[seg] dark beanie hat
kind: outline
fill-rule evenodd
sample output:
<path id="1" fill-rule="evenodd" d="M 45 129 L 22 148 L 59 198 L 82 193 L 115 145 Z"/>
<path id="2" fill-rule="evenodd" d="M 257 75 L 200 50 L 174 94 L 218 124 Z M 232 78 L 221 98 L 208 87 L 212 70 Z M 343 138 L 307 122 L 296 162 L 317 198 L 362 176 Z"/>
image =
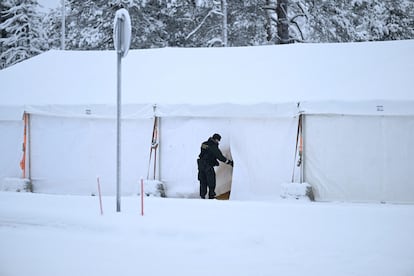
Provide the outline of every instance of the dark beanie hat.
<path id="1" fill-rule="evenodd" d="M 217 134 L 215 134 L 211 137 L 216 140 L 220 140 L 219 141 L 221 140 L 221 136 L 220 135 L 216 133 Z"/>

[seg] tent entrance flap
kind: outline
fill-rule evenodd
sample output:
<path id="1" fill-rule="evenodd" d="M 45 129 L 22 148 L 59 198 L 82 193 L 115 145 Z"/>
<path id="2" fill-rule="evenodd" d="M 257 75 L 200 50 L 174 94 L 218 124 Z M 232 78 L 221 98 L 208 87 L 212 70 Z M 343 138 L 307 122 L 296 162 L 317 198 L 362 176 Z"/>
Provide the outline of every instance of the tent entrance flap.
<path id="1" fill-rule="evenodd" d="M 216 198 L 219 199 L 226 200 L 230 199 L 230 197 L 232 185 L 233 167 L 230 166 L 220 162 L 220 166 L 216 167 L 217 179 L 217 183 L 215 191 L 216 191 Z M 233 160 L 233 158 L 231 152 L 230 143 L 225 142 L 221 147 L 221 148 L 223 155 L 227 157 L 228 159 Z"/>
<path id="2" fill-rule="evenodd" d="M 217 199 L 222 200 L 229 200 L 231 192 L 231 190 L 227 192 L 216 196 Z"/>
<path id="3" fill-rule="evenodd" d="M 298 118 L 290 117 L 283 118 L 249 119 L 248 118 L 232 120 L 230 129 L 231 133 L 231 147 L 233 159 L 235 163 L 233 170 L 232 180 L 231 199 L 239 200 L 260 199 L 266 198 L 271 199 L 275 199 L 280 197 L 280 184 L 291 182 L 292 174 L 292 164 L 295 162 L 294 157 L 298 125 Z"/>

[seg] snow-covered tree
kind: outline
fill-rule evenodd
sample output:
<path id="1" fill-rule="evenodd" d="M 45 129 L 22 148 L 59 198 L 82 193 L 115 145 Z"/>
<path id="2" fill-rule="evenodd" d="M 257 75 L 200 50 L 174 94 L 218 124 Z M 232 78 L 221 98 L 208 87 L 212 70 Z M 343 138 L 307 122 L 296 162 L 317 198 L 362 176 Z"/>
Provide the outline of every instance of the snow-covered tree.
<path id="1" fill-rule="evenodd" d="M 414 37 L 414 1 L 392 0 L 386 1 L 387 5 L 387 14 L 385 18 L 386 30 L 383 34 L 382 40 L 388 40 L 411 39 Z"/>
<path id="2" fill-rule="evenodd" d="M 61 8 L 54 9 L 49 12 L 45 17 L 43 21 L 44 30 L 46 34 L 47 44 L 49 45 L 49 49 L 60 49 L 61 47 L 61 38 L 62 12 L 62 8 L 60 7 Z"/>
<path id="3" fill-rule="evenodd" d="M 251 0 L 247 1 L 228 1 L 228 36 L 229 46 L 246 46 L 267 44 L 266 33 L 266 12 L 262 5 L 263 1 L 261 0 Z"/>
<path id="4" fill-rule="evenodd" d="M 268 41 L 273 44 L 284 44 L 305 41 L 304 30 L 307 17 L 304 7 L 305 5 L 299 0 L 265 0 L 264 8 L 266 11 L 266 32 Z"/>
<path id="5" fill-rule="evenodd" d="M 48 46 L 46 40 L 44 31 L 42 25 L 42 15 L 39 11 L 39 3 L 35 0 L 8 0 L 2 2 L 1 9 L 1 17 L 5 19 L 0 23 L 0 30 L 2 34 L 0 41 L 0 47 L 1 51 L 0 58 L 0 69 L 14 64 L 36 55 L 46 50 Z"/>
<path id="6" fill-rule="evenodd" d="M 65 0 L 65 8 L 66 49 L 87 50 L 98 50 L 113 49 L 113 21 L 115 13 L 119 8 L 126 8 L 131 15 L 132 31 L 131 49 L 162 47 L 190 47 L 231 46 L 242 46 L 302 42 L 339 42 L 406 39 L 414 39 L 414 0 L 344 0 L 326 1 L 304 0 L 247 0 L 241 1 L 219 0 Z M 0 0 L 0 68 L 18 62 L 50 48 L 61 48 L 62 6 L 45 15 L 41 13 L 36 0 Z M 223 16 L 227 2 L 227 17 Z"/>
<path id="7" fill-rule="evenodd" d="M 65 39 L 66 49 L 80 49 L 84 50 L 95 49 L 99 49 L 102 42 L 108 40 L 112 37 L 106 36 L 102 29 L 104 23 L 113 24 L 108 22 L 103 22 L 103 7 L 99 6 L 102 1 L 82 0 L 66 0 L 66 7 L 67 11 L 66 14 Z"/>
<path id="8" fill-rule="evenodd" d="M 8 8 L 8 6 L 6 6 L 7 1 L 0 1 L 0 25 L 8 19 L 9 18 L 3 15 L 3 14 Z M 5 29 L 0 29 L 0 39 L 7 37 L 7 33 Z M 3 47 L 3 43 L 0 42 L 0 53 L 2 53 L 7 49 Z M 1 70 L 1 66 L 0 64 L 0 68 Z"/>
<path id="9" fill-rule="evenodd" d="M 414 38 L 414 1 L 410 0 L 358 0 L 314 1 L 306 0 L 307 9 L 310 16 L 309 23 L 310 37 L 310 41 L 315 42 L 339 42 L 362 41 L 406 39 Z"/>
<path id="10" fill-rule="evenodd" d="M 413 38 L 413 0 L 348 0 L 326 1 L 302 0 L 263 0 L 227 1 L 227 32 L 223 23 L 223 2 L 219 0 L 78 0 L 67 0 L 67 6 L 67 45 L 69 49 L 113 49 L 112 32 L 113 17 L 117 9 L 126 8 L 130 13 L 132 24 L 132 35 L 131 48 L 178 47 L 203 47 L 223 45 L 223 34 L 227 33 L 227 46 L 239 46 L 273 44 L 285 42 L 339 42 Z M 49 44 L 60 45 L 60 19 L 61 7 L 55 11 L 56 15 L 49 18 L 50 26 L 48 30 Z"/>
<path id="11" fill-rule="evenodd" d="M 131 0 L 66 0 L 66 35 L 66 49 L 97 50 L 113 49 L 113 22 L 116 11 L 121 8 L 127 9 L 130 14 L 132 27 L 131 48 L 140 48 L 163 47 L 167 45 L 166 40 L 168 36 L 165 30 L 168 22 L 166 7 L 162 1 L 154 0 L 143 1 Z M 61 27 L 61 8 L 52 11 L 53 15 L 49 16 L 49 24 L 48 28 L 49 36 L 56 42 L 52 45 L 59 45 L 58 39 L 60 39 Z"/>

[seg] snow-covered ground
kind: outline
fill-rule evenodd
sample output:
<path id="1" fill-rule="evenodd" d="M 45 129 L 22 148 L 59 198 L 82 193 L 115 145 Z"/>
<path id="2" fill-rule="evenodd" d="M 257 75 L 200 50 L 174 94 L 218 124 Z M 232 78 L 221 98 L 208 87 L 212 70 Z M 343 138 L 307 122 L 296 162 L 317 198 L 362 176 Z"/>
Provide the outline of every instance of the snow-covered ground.
<path id="1" fill-rule="evenodd" d="M 97 275 L 101 276 L 154 275 L 216 275 L 270 275 L 345 276 L 356 275 L 367 276 L 374 275 L 407 276 L 414 275 L 414 205 L 322 203 L 288 200 L 266 201 L 222 201 L 218 200 L 145 198 L 144 216 L 141 216 L 140 197 L 122 197 L 122 211 L 117 214 L 115 197 L 103 197 L 104 215 L 100 214 L 99 197 L 53 195 L 5 192 L 0 192 L 0 276 L 66 276 Z"/>

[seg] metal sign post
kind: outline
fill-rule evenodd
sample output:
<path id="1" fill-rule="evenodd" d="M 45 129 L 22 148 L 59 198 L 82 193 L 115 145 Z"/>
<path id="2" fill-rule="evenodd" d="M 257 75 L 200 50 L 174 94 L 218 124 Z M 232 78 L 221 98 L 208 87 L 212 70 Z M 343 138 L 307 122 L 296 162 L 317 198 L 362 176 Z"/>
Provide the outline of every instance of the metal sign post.
<path id="1" fill-rule="evenodd" d="M 116 198 L 116 207 L 117 213 L 121 211 L 120 187 L 121 175 L 121 72 L 122 68 L 121 63 L 122 62 L 121 39 L 118 39 L 117 43 L 119 47 L 117 51 L 117 153 L 116 188 L 117 197 Z M 122 33 L 122 19 L 118 17 L 117 22 L 117 29 L 119 33 Z"/>
<path id="2" fill-rule="evenodd" d="M 124 9 L 121 9 L 116 12 L 114 22 L 114 46 L 116 50 L 117 54 L 117 144 L 116 177 L 116 211 L 120 213 L 121 209 L 121 153 L 121 86 L 121 80 L 122 58 L 127 56 L 128 51 L 130 46 L 131 32 L 131 26 L 130 19 L 128 11 Z"/>

